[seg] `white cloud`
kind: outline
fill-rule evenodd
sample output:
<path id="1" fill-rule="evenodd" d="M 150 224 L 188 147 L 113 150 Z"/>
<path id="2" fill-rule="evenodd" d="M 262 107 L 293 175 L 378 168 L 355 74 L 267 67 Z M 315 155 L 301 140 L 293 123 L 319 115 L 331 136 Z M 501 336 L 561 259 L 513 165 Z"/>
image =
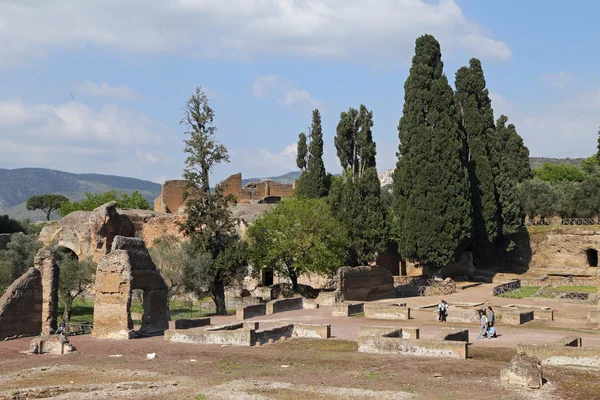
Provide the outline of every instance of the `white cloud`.
<path id="1" fill-rule="evenodd" d="M 162 136 L 168 129 L 154 122 L 148 116 L 122 109 L 115 105 L 108 104 L 97 109 L 93 109 L 84 104 L 74 101 L 59 105 L 47 104 L 30 104 L 18 99 L 0 101 L 0 158 L 5 167 L 39 166 L 76 172 L 94 172 L 111 173 L 127 176 L 145 174 L 146 167 L 159 166 L 170 161 L 163 153 L 164 143 Z"/>
<path id="2" fill-rule="evenodd" d="M 545 84 L 556 87 L 561 88 L 565 88 L 569 86 L 574 83 L 583 83 L 582 79 L 566 71 L 562 71 L 557 73 L 549 73 L 542 75 L 541 79 Z"/>
<path id="3" fill-rule="evenodd" d="M 560 100 L 556 102 L 545 102 L 533 107 L 529 104 L 529 108 L 519 103 L 509 101 L 501 108 L 501 112 L 509 116 L 509 123 L 514 123 L 518 132 L 523 138 L 530 151 L 532 156 L 561 157 L 588 157 L 596 152 L 597 136 L 599 122 L 598 117 L 600 113 L 600 89 L 597 88 L 574 94 L 567 94 Z M 496 117 L 500 115 L 493 99 L 492 103 Z"/>
<path id="4" fill-rule="evenodd" d="M 75 86 L 77 92 L 87 95 L 130 100 L 137 100 L 142 97 L 134 90 L 128 87 L 124 86 L 113 87 L 104 82 L 98 84 L 89 81 Z"/>
<path id="5" fill-rule="evenodd" d="M 281 152 L 273 153 L 265 148 L 258 149 L 258 154 L 251 157 L 246 158 L 246 161 L 251 165 L 257 166 L 259 165 L 269 169 L 273 169 L 280 170 L 285 172 L 297 169 L 296 163 L 297 151 L 297 143 L 293 143 L 286 146 Z M 254 150 L 248 150 L 248 152 L 254 152 Z"/>
<path id="6" fill-rule="evenodd" d="M 293 85 L 276 75 L 267 75 L 265 76 L 259 76 L 255 77 L 252 88 L 252 91 L 255 96 L 261 98 L 266 98 L 275 97 L 278 103 L 289 108 L 308 109 L 322 108 L 323 103 L 311 96 L 307 90 L 295 88 Z"/>
<path id="7" fill-rule="evenodd" d="M 266 55 L 283 55 L 373 63 L 397 63 L 409 60 L 413 52 L 415 38 L 424 33 L 433 34 L 439 39 L 446 53 L 458 52 L 492 61 L 506 61 L 512 56 L 507 44 L 492 37 L 473 21 L 467 19 L 454 0 L 441 0 L 434 2 L 427 0 L 232 0 L 187 0 L 157 1 L 137 0 L 104 2 L 95 0 L 22 1 L 8 0 L 0 3 L 0 66 L 13 66 L 44 57 L 55 49 L 70 49 L 79 50 L 91 45 L 104 47 L 124 52 L 145 53 L 175 53 L 198 57 L 223 57 L 231 59 L 249 59 Z"/>

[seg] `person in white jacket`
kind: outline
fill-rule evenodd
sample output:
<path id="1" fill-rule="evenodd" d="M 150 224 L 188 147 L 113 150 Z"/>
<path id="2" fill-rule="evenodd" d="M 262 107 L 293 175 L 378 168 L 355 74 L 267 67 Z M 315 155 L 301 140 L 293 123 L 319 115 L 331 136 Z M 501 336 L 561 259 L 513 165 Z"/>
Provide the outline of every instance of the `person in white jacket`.
<path id="1" fill-rule="evenodd" d="M 479 309 L 480 321 L 480 331 L 479 335 L 476 339 L 480 339 L 487 336 L 487 318 L 485 312 L 480 311 Z"/>

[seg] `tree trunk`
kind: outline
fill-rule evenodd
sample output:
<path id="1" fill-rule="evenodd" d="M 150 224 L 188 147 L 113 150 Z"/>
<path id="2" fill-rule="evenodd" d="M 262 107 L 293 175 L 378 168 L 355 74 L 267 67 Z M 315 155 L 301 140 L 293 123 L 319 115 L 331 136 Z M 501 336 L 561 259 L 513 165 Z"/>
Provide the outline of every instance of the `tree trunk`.
<path id="1" fill-rule="evenodd" d="M 62 319 L 67 323 L 69 322 L 71 316 L 72 310 L 73 299 L 65 296 L 65 306 Z"/>
<path id="2" fill-rule="evenodd" d="M 297 293 L 298 289 L 298 277 L 296 272 L 294 269 L 290 269 L 289 272 L 289 276 L 292 283 L 292 289 L 294 293 Z"/>
<path id="3" fill-rule="evenodd" d="M 47 221 L 51 220 L 50 219 L 50 216 L 53 210 L 50 210 L 46 212 Z"/>
<path id="4" fill-rule="evenodd" d="M 212 297 L 214 302 L 216 306 L 216 315 L 226 315 L 227 311 L 226 307 L 225 300 L 224 286 L 222 282 L 216 282 L 213 284 Z"/>

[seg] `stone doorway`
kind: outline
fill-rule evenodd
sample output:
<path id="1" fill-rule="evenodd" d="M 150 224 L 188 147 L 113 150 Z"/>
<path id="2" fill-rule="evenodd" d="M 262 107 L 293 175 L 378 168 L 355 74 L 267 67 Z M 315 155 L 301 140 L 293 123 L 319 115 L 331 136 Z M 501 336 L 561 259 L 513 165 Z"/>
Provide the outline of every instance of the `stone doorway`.
<path id="1" fill-rule="evenodd" d="M 590 248 L 585 251 L 587 262 L 587 266 L 592 267 L 598 267 L 598 251 L 595 249 Z"/>

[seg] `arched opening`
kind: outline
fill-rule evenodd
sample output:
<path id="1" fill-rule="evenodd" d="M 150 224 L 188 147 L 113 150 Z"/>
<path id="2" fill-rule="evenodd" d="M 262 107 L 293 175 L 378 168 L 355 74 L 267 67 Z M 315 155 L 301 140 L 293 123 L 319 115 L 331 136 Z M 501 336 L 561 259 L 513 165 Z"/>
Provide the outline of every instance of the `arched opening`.
<path id="1" fill-rule="evenodd" d="M 587 261 L 587 265 L 590 267 L 598 267 L 598 252 L 596 249 L 592 249 L 590 248 L 585 251 Z"/>

